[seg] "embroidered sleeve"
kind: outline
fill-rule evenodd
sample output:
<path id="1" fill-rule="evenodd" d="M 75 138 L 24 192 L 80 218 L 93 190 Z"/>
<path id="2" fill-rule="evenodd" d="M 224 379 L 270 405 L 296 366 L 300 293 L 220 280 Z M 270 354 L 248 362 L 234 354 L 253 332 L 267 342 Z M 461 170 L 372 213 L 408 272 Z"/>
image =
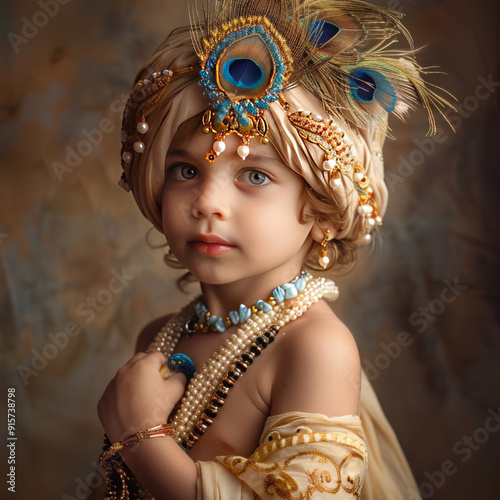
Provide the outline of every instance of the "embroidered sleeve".
<path id="1" fill-rule="evenodd" d="M 272 418 L 272 425 L 267 425 L 261 440 L 261 444 L 249 458 L 234 456 L 219 457 L 206 468 L 203 463 L 199 464 L 200 476 L 198 499 L 203 500 L 213 499 L 226 500 L 275 499 L 298 500 L 314 500 L 331 499 L 333 494 L 336 499 L 354 499 L 359 498 L 365 475 L 367 458 L 363 432 L 356 417 L 341 417 L 332 419 L 319 415 L 292 413 Z"/>

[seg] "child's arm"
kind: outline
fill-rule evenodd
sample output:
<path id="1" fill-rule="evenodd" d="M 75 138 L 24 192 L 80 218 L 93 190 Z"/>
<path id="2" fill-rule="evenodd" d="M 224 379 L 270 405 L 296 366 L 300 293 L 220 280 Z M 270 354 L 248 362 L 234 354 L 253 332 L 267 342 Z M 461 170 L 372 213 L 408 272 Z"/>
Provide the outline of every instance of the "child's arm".
<path id="1" fill-rule="evenodd" d="M 158 351 L 150 354 L 138 353 L 120 370 L 108 386 L 98 405 L 99 418 L 111 442 L 121 441 L 126 437 L 137 432 L 166 422 L 169 414 L 184 392 L 186 380 L 182 373 L 176 373 L 164 381 L 160 375 L 160 369 L 168 359 Z M 145 440 L 135 447 L 123 449 L 120 454 L 141 484 L 158 500 L 172 499 L 181 500 L 195 500 L 197 475 L 196 465 L 177 444 L 172 437 L 168 437 Z"/>
<path id="2" fill-rule="evenodd" d="M 358 414 L 361 382 L 361 368 L 358 350 L 355 341 L 350 332 L 338 319 L 332 320 L 330 314 L 319 314 L 298 331 L 294 331 L 280 339 L 279 357 L 276 364 L 276 371 L 272 392 L 272 403 L 271 414 L 276 415 L 291 411 L 299 411 L 313 413 L 320 413 L 329 417 Z"/>

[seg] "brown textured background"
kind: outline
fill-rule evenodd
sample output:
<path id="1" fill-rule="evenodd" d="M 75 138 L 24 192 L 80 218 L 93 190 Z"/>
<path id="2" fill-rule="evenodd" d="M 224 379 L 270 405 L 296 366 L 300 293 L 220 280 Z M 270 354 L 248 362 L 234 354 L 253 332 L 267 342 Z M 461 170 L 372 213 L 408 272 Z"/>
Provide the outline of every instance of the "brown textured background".
<path id="1" fill-rule="evenodd" d="M 173 287 L 174 272 L 163 267 L 161 251 L 151 251 L 144 240 L 148 226 L 128 196 L 117 187 L 120 113 L 135 71 L 172 27 L 186 21 L 186 3 L 127 0 L 46 2 L 51 14 L 41 15 L 43 1 L 2 2 L 1 143 L 0 198 L 0 287 L 2 379 L 1 408 L 5 416 L 7 387 L 17 388 L 16 498 L 65 499 L 96 497 L 101 478 L 94 464 L 100 450 L 101 432 L 94 407 L 113 372 L 132 354 L 134 339 L 142 325 L 155 316 L 177 308 L 187 300 Z M 456 135 L 440 119 L 437 139 L 425 139 L 426 126 L 424 113 L 414 113 L 406 126 L 392 122 L 397 142 L 389 141 L 384 149 L 391 200 L 380 243 L 371 254 L 364 253 L 355 271 L 339 279 L 342 295 L 335 308 L 356 335 L 364 364 L 411 463 L 424 498 L 447 499 L 497 498 L 500 485 L 498 470 L 500 434 L 487 418 L 500 413 L 500 345 L 498 322 L 498 185 L 500 72 L 497 27 L 500 9 L 494 1 L 467 2 L 462 0 L 389 0 L 377 3 L 404 11 L 417 45 L 428 44 L 419 57 L 423 65 L 439 64 L 449 76 L 437 75 L 434 80 L 456 95 L 460 109 L 451 115 Z M 7 457 L 2 443 L 1 466 L 5 478 Z M 452 282 L 463 287 L 455 295 L 446 290 Z M 68 147 L 81 151 L 80 157 L 68 155 Z M 115 274 L 124 275 L 123 284 L 113 281 Z M 397 348 L 398 337 L 408 345 Z M 90 133 L 95 144 L 85 144 Z"/>

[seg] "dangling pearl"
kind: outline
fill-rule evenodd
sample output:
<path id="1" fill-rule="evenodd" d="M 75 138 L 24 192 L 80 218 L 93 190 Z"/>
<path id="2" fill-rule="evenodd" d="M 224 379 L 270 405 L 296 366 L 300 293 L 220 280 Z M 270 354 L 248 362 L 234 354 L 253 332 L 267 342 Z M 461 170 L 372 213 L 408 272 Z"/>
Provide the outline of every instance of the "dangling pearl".
<path id="1" fill-rule="evenodd" d="M 373 237 L 369 234 L 366 234 L 363 239 L 365 244 L 369 244 L 371 242 L 372 238 Z"/>
<path id="2" fill-rule="evenodd" d="M 375 219 L 372 218 L 368 218 L 367 223 L 367 225 L 371 228 L 373 228 L 376 224 L 376 223 Z"/>
<path id="3" fill-rule="evenodd" d="M 332 159 L 328 159 L 330 160 L 325 160 L 323 163 L 323 170 L 327 171 L 331 171 L 335 168 L 336 164 L 336 161 Z"/>
<path id="4" fill-rule="evenodd" d="M 319 262 L 323 269 L 326 269 L 330 262 L 330 260 L 328 256 L 326 255 L 321 257 L 320 256 Z"/>
<path id="5" fill-rule="evenodd" d="M 329 184 L 334 190 L 338 187 L 340 187 L 342 186 L 342 182 L 340 177 L 337 177 L 331 180 L 330 180 Z"/>
<path id="6" fill-rule="evenodd" d="M 129 164 L 132 160 L 132 156 L 133 157 L 132 153 L 128 152 L 124 152 L 122 155 L 122 159 L 124 162 L 125 163 Z"/>
<path id="7" fill-rule="evenodd" d="M 143 134 L 147 132 L 149 128 L 148 124 L 146 122 L 142 121 L 137 124 L 136 128 L 139 133 Z"/>
<path id="8" fill-rule="evenodd" d="M 213 145 L 213 149 L 216 154 L 219 155 L 226 150 L 226 146 L 224 142 L 225 141 L 215 141 Z"/>
<path id="9" fill-rule="evenodd" d="M 375 219 L 375 221 L 379 226 L 382 225 L 382 218 L 379 216 L 378 215 Z"/>
<path id="10" fill-rule="evenodd" d="M 143 142 L 138 141 L 136 142 L 135 142 L 133 146 L 134 150 L 138 153 L 143 153 L 145 149 L 145 146 Z"/>
<path id="11" fill-rule="evenodd" d="M 241 160 L 245 160 L 248 155 L 249 155 L 250 151 L 250 149 L 248 145 L 243 144 L 239 146 L 238 145 L 237 151 L 238 155 L 243 159 Z"/>
<path id="12" fill-rule="evenodd" d="M 370 215 L 373 211 L 373 207 L 372 207 L 369 205 L 360 205 L 358 208 L 358 213 L 362 216 L 366 216 Z"/>

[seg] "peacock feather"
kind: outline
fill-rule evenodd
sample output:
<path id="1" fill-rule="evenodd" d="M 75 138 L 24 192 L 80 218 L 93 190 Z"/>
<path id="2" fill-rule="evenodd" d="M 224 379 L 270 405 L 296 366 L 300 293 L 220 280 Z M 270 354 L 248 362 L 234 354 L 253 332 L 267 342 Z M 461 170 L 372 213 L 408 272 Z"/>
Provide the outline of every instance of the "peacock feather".
<path id="1" fill-rule="evenodd" d="M 402 13 L 356 0 L 208 0 L 192 12 L 192 28 L 193 42 L 201 64 L 200 77 L 205 96 L 210 103 L 210 109 L 204 121 L 207 131 L 211 130 L 220 139 L 229 133 L 236 132 L 243 138 L 243 143 L 248 144 L 249 138 L 259 135 L 265 137 L 267 126 L 264 113 L 270 103 L 278 100 L 280 93 L 296 85 L 302 85 L 320 100 L 329 114 L 342 117 L 360 128 L 383 126 L 388 112 L 403 119 L 408 110 L 421 103 L 429 115 L 429 132 L 435 132 L 436 126 L 433 111 L 437 110 L 442 114 L 451 105 L 440 90 L 426 83 L 422 76 L 432 71 L 417 64 L 411 36 L 401 22 Z M 406 49 L 393 49 L 399 36 L 407 45 Z"/>

